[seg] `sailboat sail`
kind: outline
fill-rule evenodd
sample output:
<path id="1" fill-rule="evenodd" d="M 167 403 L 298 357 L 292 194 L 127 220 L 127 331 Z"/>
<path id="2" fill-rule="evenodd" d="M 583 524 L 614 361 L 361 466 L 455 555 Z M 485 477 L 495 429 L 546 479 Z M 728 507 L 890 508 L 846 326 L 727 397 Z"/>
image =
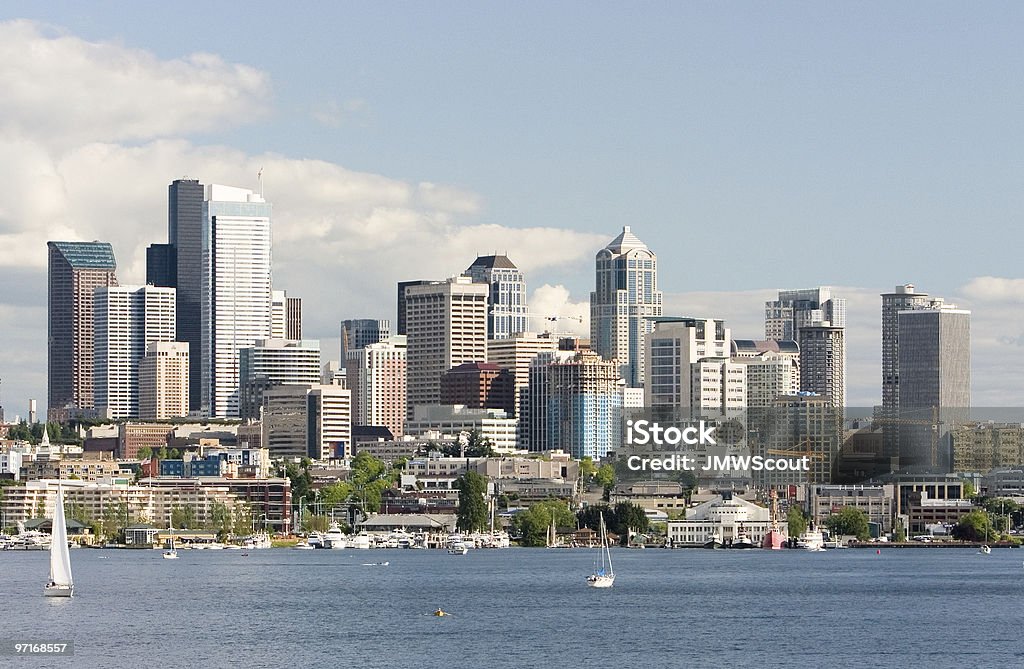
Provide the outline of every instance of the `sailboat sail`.
<path id="1" fill-rule="evenodd" d="M 64 508 L 64 501 L 62 489 L 58 485 L 56 507 L 52 524 L 50 559 L 50 581 L 59 586 L 69 587 L 73 585 L 71 569 Z"/>
<path id="2" fill-rule="evenodd" d="M 604 522 L 603 513 L 600 518 L 601 563 L 599 568 L 587 579 L 588 586 L 599 588 L 607 588 L 612 586 L 615 578 L 614 571 L 612 566 L 610 549 L 608 541 L 607 530 Z"/>

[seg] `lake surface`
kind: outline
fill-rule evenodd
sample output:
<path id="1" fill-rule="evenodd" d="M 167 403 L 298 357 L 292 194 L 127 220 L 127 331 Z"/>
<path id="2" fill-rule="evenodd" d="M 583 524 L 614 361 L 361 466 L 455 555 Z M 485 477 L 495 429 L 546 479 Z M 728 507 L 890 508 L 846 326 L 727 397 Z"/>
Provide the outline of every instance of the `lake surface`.
<path id="1" fill-rule="evenodd" d="M 1024 616 L 1024 550 L 997 549 L 988 557 L 969 549 L 855 549 L 821 552 L 791 551 L 613 550 L 617 580 L 611 590 L 588 589 L 583 581 L 591 571 L 598 551 L 530 549 L 476 550 L 463 557 L 423 550 L 307 551 L 276 549 L 257 551 L 180 551 L 178 561 L 161 560 L 160 551 L 72 550 L 76 596 L 66 601 L 41 596 L 48 571 L 47 552 L 0 551 L 0 639 L 74 640 L 74 658 L 0 658 L 0 665 L 34 667 L 486 667 L 737 667 L 758 666 L 825 667 L 872 666 L 980 667 L 1024 665 L 1024 646 L 1018 639 Z M 454 615 L 440 619 L 429 614 L 440 606 Z M 388 560 L 389 566 L 362 566 Z"/>

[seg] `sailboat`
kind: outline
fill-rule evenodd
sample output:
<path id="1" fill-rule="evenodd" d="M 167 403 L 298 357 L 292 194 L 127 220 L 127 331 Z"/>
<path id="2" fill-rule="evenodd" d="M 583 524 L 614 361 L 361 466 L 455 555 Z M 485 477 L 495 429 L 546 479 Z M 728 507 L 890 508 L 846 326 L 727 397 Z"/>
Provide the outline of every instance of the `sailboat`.
<path id="1" fill-rule="evenodd" d="M 592 575 L 587 578 L 587 582 L 588 586 L 598 588 L 608 588 L 612 587 L 615 577 L 613 568 L 605 523 L 602 512 L 600 519 L 601 564 Z"/>
<path id="2" fill-rule="evenodd" d="M 173 523 L 169 523 L 170 543 L 170 547 L 168 550 L 164 551 L 162 555 L 163 559 L 179 559 L 175 545 L 175 537 L 173 527 Z"/>
<path id="3" fill-rule="evenodd" d="M 70 563 L 70 557 L 64 508 L 64 501 L 62 489 L 58 482 L 56 506 L 52 523 L 50 554 L 50 579 L 44 589 L 45 597 L 71 597 L 73 593 L 73 582 Z"/>
<path id="4" fill-rule="evenodd" d="M 547 548 L 555 548 L 560 546 L 557 537 L 557 532 L 554 513 L 552 512 L 551 524 L 548 529 L 547 542 Z"/>

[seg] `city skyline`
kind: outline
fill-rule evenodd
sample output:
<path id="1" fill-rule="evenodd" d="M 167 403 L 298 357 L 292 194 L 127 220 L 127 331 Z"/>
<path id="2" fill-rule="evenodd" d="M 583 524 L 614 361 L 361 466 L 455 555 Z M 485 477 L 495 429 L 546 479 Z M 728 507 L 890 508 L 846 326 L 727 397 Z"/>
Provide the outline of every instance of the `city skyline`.
<path id="1" fill-rule="evenodd" d="M 498 119 L 465 127 L 463 143 L 503 127 L 511 131 L 502 144 L 454 145 L 442 160 L 431 142 L 458 137 L 435 112 L 418 119 L 382 91 L 363 89 L 356 80 L 331 79 L 328 100 L 315 100 L 289 59 L 279 61 L 203 35 L 228 20 L 215 14 L 199 31 L 165 30 L 182 38 L 171 45 L 132 9 L 104 21 L 60 4 L 24 10 L 65 30 L 28 22 L 0 22 L 6 56 L 0 79 L 12 84 L 2 107 L 7 121 L 0 140 L 13 159 L 1 188 L 0 237 L 7 252 L 0 262 L 0 374 L 7 417 L 25 416 L 29 397 L 45 405 L 45 240 L 109 240 L 117 254 L 119 282 L 143 283 L 146 245 L 165 242 L 167 184 L 183 176 L 255 189 L 260 168 L 275 211 L 275 283 L 305 299 L 306 336 L 336 350 L 338 320 L 345 317 L 394 318 L 393 284 L 401 279 L 454 276 L 479 254 L 506 253 L 526 273 L 532 314 L 586 315 L 594 253 L 627 224 L 659 254 L 659 287 L 665 294 L 664 314 L 725 319 L 737 338 L 759 338 L 761 306 L 778 289 L 829 285 L 849 300 L 847 332 L 847 396 L 849 404 L 880 404 L 879 294 L 908 281 L 973 311 L 973 404 L 1024 403 L 1013 379 L 1024 371 L 1024 284 L 1010 250 L 1017 246 L 1015 171 L 1004 164 L 1014 152 L 1015 92 L 995 93 L 1020 65 L 1009 18 L 996 11 L 945 10 L 927 18 L 938 34 L 901 41 L 911 30 L 911 11 L 888 9 L 877 55 L 854 54 L 878 18 L 858 17 L 848 36 L 829 46 L 800 29 L 796 17 L 782 10 L 764 29 L 765 65 L 750 70 L 778 83 L 788 71 L 798 76 L 776 93 L 766 93 L 743 69 L 757 21 L 742 24 L 733 60 L 720 65 L 695 50 L 667 53 L 665 26 L 706 33 L 695 45 L 728 33 L 716 9 L 703 16 L 680 8 L 659 17 L 629 19 L 655 36 L 647 45 L 626 34 L 635 54 L 600 39 L 583 52 L 608 50 L 606 74 L 571 60 L 532 87 L 526 81 L 545 63 L 561 62 L 549 48 L 524 61 L 526 40 L 509 40 L 524 119 L 576 72 L 592 85 L 646 64 L 659 78 L 613 87 L 608 115 L 588 116 L 576 135 L 567 128 L 568 111 L 580 108 L 573 96 L 553 99 L 552 123 L 514 124 L 490 81 L 478 100 L 500 100 Z M 665 120 L 627 102 L 633 92 L 678 110 L 680 99 L 666 97 L 676 77 L 705 101 L 702 113 Z M 422 71 L 384 58 L 377 46 L 337 76 L 369 74 L 406 85 Z M 987 29 L 955 36 L 977 59 L 971 64 L 952 63 L 947 40 L 962 17 Z M 779 251 L 810 235 L 827 252 L 780 263 Z M 604 9 L 585 21 L 586 35 L 608 35 L 617 12 Z M 467 104 L 458 76 L 476 81 L 482 73 L 461 68 L 448 76 L 429 71 Z M 737 99 L 753 92 L 769 119 L 753 125 Z M 691 231 L 716 230 L 721 253 L 687 243 Z M 548 27 L 530 23 L 540 44 L 569 18 L 555 7 Z M 820 111 L 804 135 L 777 112 L 796 106 L 798 120 Z M 130 102 L 121 117 L 107 116 L 98 93 Z M 571 148 L 593 167 L 578 171 L 556 161 Z M 895 90 L 904 91 L 874 116 L 852 117 Z M 726 72 L 739 76 L 732 92 L 710 87 L 709 80 Z M 455 40 L 471 56 L 491 49 L 495 41 Z M 634 125 L 645 124 L 678 151 L 665 153 Z M 813 86 L 819 77 L 838 83 L 841 94 L 830 99 Z M 115 86 L 116 61 L 136 65 L 127 83 Z M 836 36 L 836 16 L 821 8 L 823 35 Z M 301 53 L 327 48 L 323 34 L 314 30 Z M 691 152 L 677 150 L 704 123 L 710 124 Z M 792 33 L 801 47 L 789 55 L 773 47 Z M 864 193 L 895 176 L 898 184 L 865 201 Z M 405 39 L 413 9 L 386 39 Z M 54 58 L 26 59 L 33 46 L 50 46 Z M 481 36 L 501 33 L 494 22 L 477 17 Z M 434 90 L 414 90 L 419 102 L 443 103 Z M 336 46 L 341 57 L 361 41 L 351 35 Z M 379 20 L 356 13 L 349 25 L 376 26 Z M 991 234 L 963 234 L 964 221 Z M 768 154 L 779 163 L 777 175 L 766 169 Z M 953 133 L 959 140 L 952 145 L 933 139 Z M 223 104 L 198 105 L 191 94 Z M 551 168 L 575 178 L 551 179 Z M 724 131 L 744 128 L 738 141 Z M 546 142 L 523 141 L 533 131 Z M 810 200 L 794 210 L 798 193 Z M 58 94 L 76 104 L 53 104 Z M 880 132 L 879 119 L 896 122 Z M 383 138 L 400 127 L 397 141 Z M 530 178 L 552 183 L 539 189 Z M 692 60 L 694 73 L 679 70 Z"/>

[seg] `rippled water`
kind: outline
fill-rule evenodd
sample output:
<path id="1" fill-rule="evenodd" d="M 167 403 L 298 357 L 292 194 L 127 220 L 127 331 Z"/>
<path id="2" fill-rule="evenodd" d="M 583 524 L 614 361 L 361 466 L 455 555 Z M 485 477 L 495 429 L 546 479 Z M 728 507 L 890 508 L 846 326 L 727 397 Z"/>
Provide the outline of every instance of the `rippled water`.
<path id="1" fill-rule="evenodd" d="M 529 549 L 480 550 L 456 557 L 437 550 L 297 551 L 181 551 L 179 561 L 162 561 L 159 551 L 73 550 L 76 596 L 68 601 L 41 596 L 48 569 L 46 552 L 0 552 L 1 638 L 73 639 L 74 658 L 0 658 L 0 665 L 43 667 L 290 667 L 596 667 L 789 666 L 793 667 L 904 666 L 953 667 L 1024 666 L 1024 646 L 1018 639 L 1024 605 L 1024 550 L 996 550 L 986 558 L 969 549 L 848 550 L 817 553 L 790 551 L 614 550 L 617 579 L 612 590 L 595 590 L 584 585 L 597 551 Z M 428 615 L 439 606 L 455 615 L 442 618 Z M 389 566 L 362 566 L 388 560 Z"/>

